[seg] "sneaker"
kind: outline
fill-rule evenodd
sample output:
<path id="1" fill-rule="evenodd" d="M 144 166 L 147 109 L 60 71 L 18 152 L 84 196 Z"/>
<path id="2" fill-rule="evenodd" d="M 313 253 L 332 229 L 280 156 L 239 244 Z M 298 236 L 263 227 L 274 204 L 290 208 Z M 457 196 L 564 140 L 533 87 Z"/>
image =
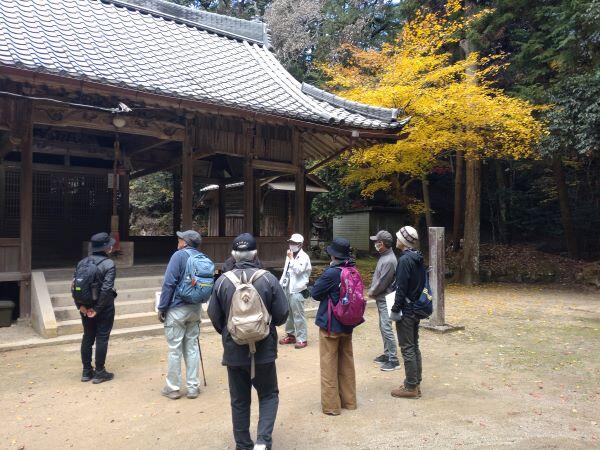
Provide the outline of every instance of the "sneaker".
<path id="1" fill-rule="evenodd" d="M 270 448 L 265 445 L 267 444 L 255 444 L 253 448 L 255 450 L 267 450 Z"/>
<path id="2" fill-rule="evenodd" d="M 398 361 L 389 361 L 389 360 L 383 364 L 382 365 L 380 369 L 382 371 L 392 371 L 397 369 L 401 366 L 400 365 Z"/>
<path id="3" fill-rule="evenodd" d="M 296 339 L 294 335 L 289 334 L 288 333 L 286 337 L 279 340 L 279 344 L 283 345 L 294 344 L 296 343 Z"/>
<path id="4" fill-rule="evenodd" d="M 308 345 L 306 341 L 297 341 L 295 345 L 295 349 L 300 349 L 304 348 Z"/>
<path id="5" fill-rule="evenodd" d="M 175 400 L 181 398 L 181 392 L 178 390 L 172 390 L 165 386 L 161 391 L 161 395 L 162 395 L 170 399 Z"/>
<path id="6" fill-rule="evenodd" d="M 81 382 L 87 382 L 93 379 L 95 375 L 95 372 L 93 368 L 89 369 L 83 369 L 83 370 L 81 378 Z"/>
<path id="7" fill-rule="evenodd" d="M 190 399 L 196 399 L 199 395 L 199 391 L 188 391 L 186 395 L 187 398 Z"/>
<path id="8" fill-rule="evenodd" d="M 104 369 L 100 370 L 97 370 L 93 378 L 93 384 L 99 384 L 108 381 L 112 380 L 114 378 L 114 374 L 109 372 Z"/>
<path id="9" fill-rule="evenodd" d="M 410 389 L 412 388 L 407 388 L 403 386 L 400 387 L 391 391 L 391 395 L 396 398 L 419 398 L 419 393 L 417 387 Z"/>
<path id="10" fill-rule="evenodd" d="M 381 364 L 387 363 L 389 359 L 386 355 L 382 354 L 374 359 L 374 362 Z"/>

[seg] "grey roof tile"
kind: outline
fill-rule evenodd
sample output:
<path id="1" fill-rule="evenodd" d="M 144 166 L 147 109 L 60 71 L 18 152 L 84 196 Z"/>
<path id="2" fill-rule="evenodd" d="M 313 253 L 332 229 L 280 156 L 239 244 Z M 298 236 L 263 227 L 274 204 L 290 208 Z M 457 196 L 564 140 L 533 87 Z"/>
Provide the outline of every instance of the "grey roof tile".
<path id="1" fill-rule="evenodd" d="M 397 111 L 358 104 L 314 88 L 305 88 L 284 69 L 269 49 L 264 25 L 172 5 L 158 0 L 0 0 L 0 66 L 14 66 L 114 85 L 181 98 L 188 98 L 309 121 L 372 129 L 400 129 L 406 121 L 396 120 Z"/>

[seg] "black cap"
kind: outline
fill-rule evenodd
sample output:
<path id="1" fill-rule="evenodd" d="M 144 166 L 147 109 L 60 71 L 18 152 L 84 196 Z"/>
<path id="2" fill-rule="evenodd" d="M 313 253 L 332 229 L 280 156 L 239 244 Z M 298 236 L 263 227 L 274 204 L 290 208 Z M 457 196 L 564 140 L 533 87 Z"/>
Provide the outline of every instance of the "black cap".
<path id="1" fill-rule="evenodd" d="M 232 249 L 236 251 L 252 251 L 257 249 L 257 245 L 256 240 L 252 234 L 248 233 L 243 233 L 236 237 L 233 241 L 232 245 Z"/>
<path id="2" fill-rule="evenodd" d="M 188 230 L 183 232 L 179 231 L 176 234 L 178 238 L 186 242 L 186 244 L 192 247 L 196 247 L 200 245 L 202 241 L 201 235 L 197 232 L 192 230 Z"/>
<path id="3" fill-rule="evenodd" d="M 350 252 L 351 248 L 350 243 L 347 239 L 343 238 L 336 238 L 332 241 L 331 245 L 326 248 L 327 253 L 332 256 L 336 258 L 345 260 L 346 259 L 350 259 Z"/>
<path id="4" fill-rule="evenodd" d="M 94 235 L 90 238 L 92 252 L 99 252 L 108 250 L 111 247 L 115 245 L 116 241 L 109 234 L 105 232 L 101 232 Z"/>

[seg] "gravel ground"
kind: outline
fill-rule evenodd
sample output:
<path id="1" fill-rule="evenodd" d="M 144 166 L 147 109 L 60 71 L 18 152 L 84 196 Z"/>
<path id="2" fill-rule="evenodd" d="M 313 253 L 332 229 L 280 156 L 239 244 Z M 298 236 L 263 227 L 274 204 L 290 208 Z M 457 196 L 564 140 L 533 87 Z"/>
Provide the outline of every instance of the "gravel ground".
<path id="1" fill-rule="evenodd" d="M 382 348 L 374 309 L 369 309 L 367 322 L 355 331 L 354 346 L 358 385 L 359 409 L 334 417 L 324 416 L 320 410 L 318 346 L 316 328 L 311 326 L 307 349 L 281 348 L 279 362 L 280 408 L 273 440 L 276 449 L 505 448 L 545 449 L 600 448 L 600 355 L 598 351 L 600 332 L 600 296 L 597 291 L 584 291 L 556 286 L 487 285 L 479 288 L 448 287 L 447 298 L 448 322 L 466 326 L 465 331 L 442 335 L 421 331 L 421 344 L 424 361 L 423 397 L 419 400 L 394 400 L 388 392 L 402 381 L 402 370 L 383 374 L 371 360 Z M 114 340 L 109 351 L 108 368 L 116 373 L 115 381 L 96 386 L 80 382 L 79 352 L 76 344 L 0 353 L 0 448 L 52 449 L 71 448 L 150 449 L 235 449 L 231 433 L 229 401 L 225 369 L 220 364 L 221 345 L 218 334 L 206 331 L 201 339 L 209 385 L 196 400 L 169 400 L 159 396 L 165 370 L 166 345 L 162 337 Z M 253 430 L 257 411 L 253 404 Z"/>

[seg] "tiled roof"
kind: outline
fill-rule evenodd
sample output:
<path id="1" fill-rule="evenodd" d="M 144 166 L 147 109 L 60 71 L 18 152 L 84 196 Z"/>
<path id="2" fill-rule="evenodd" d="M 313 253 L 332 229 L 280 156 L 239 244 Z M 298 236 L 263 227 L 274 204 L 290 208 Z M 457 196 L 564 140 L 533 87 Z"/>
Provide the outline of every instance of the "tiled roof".
<path id="1" fill-rule="evenodd" d="M 371 107 L 342 99 L 314 88 L 305 88 L 287 72 L 270 51 L 267 31 L 263 23 L 236 19 L 177 6 L 160 0 L 0 0 L 0 73 L 3 66 L 15 67 L 159 94 L 272 114 L 312 122 L 373 129 L 401 129 L 405 121 L 396 119 L 397 110 Z"/>

